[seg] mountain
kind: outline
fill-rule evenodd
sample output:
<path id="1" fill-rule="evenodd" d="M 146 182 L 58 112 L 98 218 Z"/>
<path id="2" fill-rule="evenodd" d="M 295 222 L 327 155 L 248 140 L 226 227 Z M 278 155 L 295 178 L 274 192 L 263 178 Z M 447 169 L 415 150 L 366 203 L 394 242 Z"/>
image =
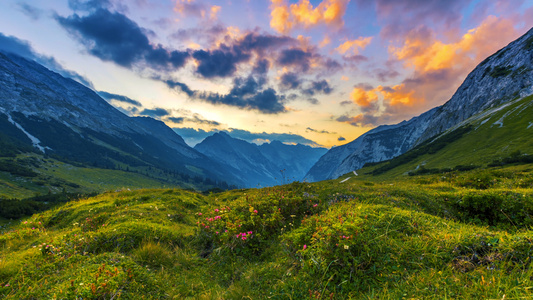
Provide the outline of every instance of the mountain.
<path id="1" fill-rule="evenodd" d="M 204 154 L 212 159 L 220 162 L 226 165 L 225 169 L 244 182 L 246 187 L 269 186 L 290 182 L 297 180 L 301 180 L 305 173 L 314 162 L 327 151 L 323 148 L 314 148 L 302 145 L 286 145 L 278 141 L 274 141 L 270 143 L 266 143 L 260 146 L 239 139 L 233 138 L 225 132 L 218 132 L 208 137 L 194 147 L 194 149 Z"/>
<path id="2" fill-rule="evenodd" d="M 320 159 L 309 171 L 306 176 L 307 181 L 316 181 L 335 178 L 343 174 L 360 168 L 366 163 L 387 160 L 397 156 L 459 124 L 472 116 L 492 107 L 497 107 L 514 99 L 533 94 L 533 29 L 483 61 L 471 72 L 449 101 L 444 104 L 408 121 L 390 126 L 381 126 L 369 131 L 355 140 L 345 145 L 333 148 Z"/>
<path id="3" fill-rule="evenodd" d="M 182 138 L 162 122 L 146 117 L 129 117 L 118 111 L 90 89 L 71 79 L 66 78 L 45 68 L 37 63 L 9 53 L 0 53 L 0 127 L 2 131 L 0 142 L 16 153 L 25 152 L 31 149 L 34 153 L 66 162 L 81 164 L 87 166 L 111 169 L 128 169 L 140 172 L 169 173 L 183 182 L 208 180 L 212 183 L 225 181 L 231 184 L 242 184 L 236 178 L 227 174 L 222 166 L 185 144 Z"/>
<path id="4" fill-rule="evenodd" d="M 390 178 L 405 174 L 418 175 L 432 173 L 441 173 L 490 167 L 498 167 L 510 164 L 522 164 L 533 163 L 533 106 L 533 95 L 516 99 L 486 110 L 469 118 L 446 131 L 434 139 L 429 139 L 403 154 L 384 162 L 368 165 L 360 172 Z M 518 182 L 526 183 L 530 181 L 526 178 L 520 179 L 520 174 L 515 174 Z M 493 184 L 483 182 L 481 178 L 477 178 L 484 184 Z"/>

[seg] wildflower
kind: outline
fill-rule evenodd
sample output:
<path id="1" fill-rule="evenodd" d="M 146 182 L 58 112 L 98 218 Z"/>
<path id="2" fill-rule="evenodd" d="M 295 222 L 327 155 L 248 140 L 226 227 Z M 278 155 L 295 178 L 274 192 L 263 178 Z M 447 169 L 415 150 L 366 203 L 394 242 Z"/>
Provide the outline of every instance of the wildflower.
<path id="1" fill-rule="evenodd" d="M 344 249 L 348 250 L 349 248 L 349 246 L 348 245 L 344 245 Z"/>
<path id="2" fill-rule="evenodd" d="M 216 232 L 217 236 L 219 233 L 217 230 Z"/>
<path id="3" fill-rule="evenodd" d="M 313 207 L 317 207 L 318 205 L 319 204 L 314 204 Z"/>
<path id="4" fill-rule="evenodd" d="M 203 214 L 200 212 L 197 214 L 200 216 Z"/>
<path id="5" fill-rule="evenodd" d="M 307 249 L 307 245 L 305 243 L 303 246 L 303 250 L 306 250 Z"/>
<path id="6" fill-rule="evenodd" d="M 215 212 L 219 212 L 219 209 L 215 209 Z"/>
<path id="7" fill-rule="evenodd" d="M 252 211 L 257 214 L 259 212 L 256 210 Z"/>
<path id="8" fill-rule="evenodd" d="M 249 231 L 248 234 L 251 235 L 252 233 L 252 231 Z"/>

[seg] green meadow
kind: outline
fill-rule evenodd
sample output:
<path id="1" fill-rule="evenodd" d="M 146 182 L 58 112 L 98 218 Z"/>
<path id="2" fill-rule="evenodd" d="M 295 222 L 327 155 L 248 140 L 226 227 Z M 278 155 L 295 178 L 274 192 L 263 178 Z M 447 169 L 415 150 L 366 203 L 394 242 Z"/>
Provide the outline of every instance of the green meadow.
<path id="1" fill-rule="evenodd" d="M 361 172 L 361 177 L 350 174 L 335 180 L 313 183 L 295 183 L 271 188 L 238 190 L 205 194 L 179 189 L 144 189 L 103 193 L 93 197 L 77 199 L 27 217 L 3 220 L 0 238 L 0 294 L 3 299 L 527 299 L 533 297 L 531 260 L 533 255 L 533 166 L 529 164 L 510 164 L 503 166 L 478 168 L 466 171 L 451 170 L 444 172 L 385 179 Z"/>

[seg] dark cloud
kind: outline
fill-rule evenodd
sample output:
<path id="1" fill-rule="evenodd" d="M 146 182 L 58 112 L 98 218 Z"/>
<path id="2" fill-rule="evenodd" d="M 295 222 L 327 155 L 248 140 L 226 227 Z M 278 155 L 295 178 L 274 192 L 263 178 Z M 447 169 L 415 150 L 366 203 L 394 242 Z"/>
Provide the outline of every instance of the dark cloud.
<path id="1" fill-rule="evenodd" d="M 29 43 L 29 42 L 21 40 L 13 36 L 6 36 L 0 32 L 0 51 L 17 55 L 27 59 L 32 60 L 56 72 L 65 77 L 70 78 L 92 89 L 93 85 L 91 81 L 85 77 L 73 71 L 65 69 L 52 57 L 42 55 L 35 52 Z"/>
<path id="2" fill-rule="evenodd" d="M 347 140 L 343 137 L 341 135 L 338 139 L 338 141 L 344 141 Z"/>
<path id="3" fill-rule="evenodd" d="M 324 65 L 328 72 L 330 72 L 330 73 L 338 71 L 342 69 L 342 66 L 335 60 L 329 58 L 325 61 Z"/>
<path id="4" fill-rule="evenodd" d="M 354 55 L 352 56 L 343 56 L 343 59 L 350 62 L 355 63 L 359 63 L 369 61 L 369 58 L 363 55 Z"/>
<path id="5" fill-rule="evenodd" d="M 349 124 L 356 127 L 361 127 L 376 126 L 382 123 L 384 119 L 384 117 L 380 116 L 376 116 L 369 114 L 359 114 L 359 115 L 352 117 L 347 116 L 349 115 L 344 115 L 337 118 L 336 121 Z"/>
<path id="6" fill-rule="evenodd" d="M 221 125 L 220 123 L 216 121 L 208 120 L 203 119 L 200 115 L 196 114 L 195 114 L 191 117 L 169 117 L 165 119 L 173 122 L 177 124 L 182 124 L 185 122 L 189 122 L 202 125 L 209 125 L 207 126 L 217 127 Z"/>
<path id="7" fill-rule="evenodd" d="M 314 55 L 301 49 L 297 48 L 288 49 L 282 50 L 279 56 L 277 61 L 281 66 L 290 67 L 300 70 L 303 72 L 307 72 L 310 68 L 311 60 Z"/>
<path id="8" fill-rule="evenodd" d="M 255 65 L 253 69 L 253 73 L 262 75 L 267 73 L 270 67 L 270 64 L 268 60 L 264 59 L 260 59 L 258 60 L 257 60 Z"/>
<path id="9" fill-rule="evenodd" d="M 38 20 L 41 16 L 43 13 L 44 12 L 40 9 L 36 7 L 32 6 L 27 3 L 23 2 L 17 4 L 20 11 L 29 17 L 34 20 Z"/>
<path id="10" fill-rule="evenodd" d="M 118 101 L 125 103 L 126 103 L 141 107 L 143 105 L 138 101 L 134 100 L 126 96 L 115 94 L 110 93 L 103 91 L 98 91 L 97 93 L 103 98 L 109 101 L 113 100 Z"/>
<path id="11" fill-rule="evenodd" d="M 262 56 L 267 49 L 278 49 L 285 46 L 294 44 L 297 42 L 292 38 L 285 36 L 263 35 L 252 32 L 247 34 L 244 38 L 238 41 L 235 45 L 235 47 L 247 52 L 253 51 L 256 52 Z"/>
<path id="12" fill-rule="evenodd" d="M 302 83 L 297 74 L 290 72 L 282 75 L 280 79 L 281 79 L 281 86 L 287 89 L 295 89 L 299 88 Z"/>
<path id="13" fill-rule="evenodd" d="M 347 100 L 340 102 L 340 105 L 343 106 L 349 105 L 353 104 L 353 102 L 349 100 Z"/>
<path id="14" fill-rule="evenodd" d="M 140 28 L 136 23 L 122 14 L 117 12 L 113 13 L 106 9 L 98 8 L 93 12 L 86 16 L 81 17 L 77 14 L 66 17 L 56 16 L 56 20 L 63 27 L 76 37 L 88 49 L 89 53 L 105 61 L 111 61 L 125 67 L 130 68 L 135 64 L 144 64 L 153 69 L 159 70 L 172 68 L 180 68 L 185 64 L 189 55 L 188 51 L 183 52 L 177 51 L 169 51 L 165 49 L 160 45 L 155 46 L 151 45 L 144 29 Z"/>
<path id="15" fill-rule="evenodd" d="M 71 9 L 75 11 L 86 11 L 95 10 L 101 8 L 108 8 L 112 6 L 110 0 L 89 0 L 85 1 L 81 0 L 68 0 L 68 4 Z"/>
<path id="16" fill-rule="evenodd" d="M 191 90 L 186 84 L 176 81 L 169 79 L 164 80 L 160 78 L 156 77 L 152 78 L 158 80 L 159 80 L 165 83 L 169 88 L 174 89 L 179 89 L 190 97 L 192 97 L 195 93 L 195 91 Z"/>
<path id="17" fill-rule="evenodd" d="M 315 93 L 320 93 L 324 94 L 329 95 L 333 90 L 329 84 L 326 80 L 322 80 L 318 81 L 314 81 L 310 83 L 312 84 L 308 88 L 303 90 L 303 93 L 311 96 L 317 94 Z"/>
<path id="18" fill-rule="evenodd" d="M 216 41 L 220 40 L 227 31 L 225 27 L 219 24 L 211 26 L 202 26 L 184 29 L 179 29 L 170 36 L 173 39 L 181 43 L 194 42 L 201 44 L 214 45 Z M 174 24 L 173 20 L 171 23 Z"/>
<path id="19" fill-rule="evenodd" d="M 311 132 L 325 134 L 336 134 L 336 132 L 331 132 L 324 130 L 317 130 L 310 127 L 307 127 L 306 130 L 307 132 Z"/>
<path id="20" fill-rule="evenodd" d="M 197 73 L 206 78 L 221 77 L 226 77 L 231 76 L 235 73 L 237 64 L 249 61 L 250 57 L 250 54 L 240 51 L 236 51 L 223 45 L 220 49 L 211 51 L 199 50 L 193 52 L 192 57 L 198 62 Z"/>
<path id="21" fill-rule="evenodd" d="M 368 83 L 359 83 L 353 86 L 356 88 L 359 88 L 364 90 L 365 91 L 369 91 L 374 89 L 374 86 Z"/>
<path id="22" fill-rule="evenodd" d="M 152 109 L 144 109 L 138 113 L 141 115 L 148 116 L 154 118 L 159 119 L 162 117 L 169 116 L 170 114 L 171 113 L 167 110 L 162 108 L 156 108 Z"/>
<path id="23" fill-rule="evenodd" d="M 283 104 L 285 97 L 282 95 L 278 95 L 273 88 L 262 89 L 262 80 L 257 80 L 252 76 L 250 76 L 245 79 L 241 78 L 236 78 L 234 81 L 234 85 L 228 94 L 224 95 L 213 93 L 199 92 L 194 95 L 202 100 L 216 105 L 220 104 L 238 107 L 250 110 L 257 110 L 263 113 L 270 114 L 275 114 L 287 111 L 286 110 Z"/>
<path id="24" fill-rule="evenodd" d="M 183 117 L 169 117 L 166 119 L 174 123 L 178 124 L 182 124 L 185 120 L 185 118 Z"/>

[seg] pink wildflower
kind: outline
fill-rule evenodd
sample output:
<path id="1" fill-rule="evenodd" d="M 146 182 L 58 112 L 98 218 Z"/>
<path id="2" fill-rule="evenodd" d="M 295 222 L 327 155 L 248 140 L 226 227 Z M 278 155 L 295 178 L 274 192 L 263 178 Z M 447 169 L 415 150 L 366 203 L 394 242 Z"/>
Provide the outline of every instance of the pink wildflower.
<path id="1" fill-rule="evenodd" d="M 317 207 L 318 205 L 319 204 L 314 204 L 313 207 Z"/>
<path id="2" fill-rule="evenodd" d="M 307 245 L 305 244 L 304 243 L 303 250 L 306 250 L 307 249 Z"/>
<path id="3" fill-rule="evenodd" d="M 252 211 L 257 214 L 259 212 L 256 210 Z"/>
<path id="4" fill-rule="evenodd" d="M 250 231 L 247 233 L 251 235 L 252 233 L 252 231 Z"/>
<path id="5" fill-rule="evenodd" d="M 215 212 L 219 212 L 219 209 L 215 209 Z"/>
<path id="6" fill-rule="evenodd" d="M 242 240 L 246 240 L 247 238 L 243 236 L 242 239 Z"/>
<path id="7" fill-rule="evenodd" d="M 203 214 L 200 212 L 197 214 L 200 216 Z"/>

